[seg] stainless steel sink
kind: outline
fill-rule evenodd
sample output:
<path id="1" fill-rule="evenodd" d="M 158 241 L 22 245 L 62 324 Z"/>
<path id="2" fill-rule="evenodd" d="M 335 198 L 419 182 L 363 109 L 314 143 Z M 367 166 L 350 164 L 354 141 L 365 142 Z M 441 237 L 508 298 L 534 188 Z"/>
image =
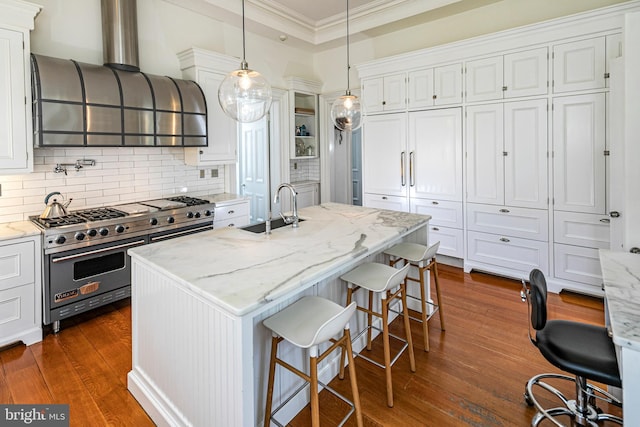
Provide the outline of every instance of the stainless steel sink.
<path id="1" fill-rule="evenodd" d="M 262 233 L 266 231 L 266 222 L 258 223 L 243 227 L 240 227 L 241 230 L 249 231 L 255 233 Z M 283 227 L 287 226 L 291 226 L 291 224 L 286 224 L 282 218 L 278 218 L 271 221 L 271 228 L 272 230 Z M 305 220 L 303 219 L 299 219 L 299 223 Z"/>

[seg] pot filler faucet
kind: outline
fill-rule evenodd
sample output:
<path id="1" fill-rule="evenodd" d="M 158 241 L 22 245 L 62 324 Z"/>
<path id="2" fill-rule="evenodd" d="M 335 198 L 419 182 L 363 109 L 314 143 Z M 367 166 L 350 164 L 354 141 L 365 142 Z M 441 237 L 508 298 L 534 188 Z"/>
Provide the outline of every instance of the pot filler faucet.
<path id="1" fill-rule="evenodd" d="M 282 217 L 286 224 L 292 224 L 293 228 L 299 228 L 299 221 L 297 207 L 297 192 L 291 184 L 287 183 L 283 183 L 278 186 L 276 191 L 274 199 L 274 203 L 279 203 L 279 197 L 281 189 L 285 188 L 289 189 L 292 195 L 293 201 L 293 210 L 291 216 L 285 216 L 281 211 L 280 216 Z"/>

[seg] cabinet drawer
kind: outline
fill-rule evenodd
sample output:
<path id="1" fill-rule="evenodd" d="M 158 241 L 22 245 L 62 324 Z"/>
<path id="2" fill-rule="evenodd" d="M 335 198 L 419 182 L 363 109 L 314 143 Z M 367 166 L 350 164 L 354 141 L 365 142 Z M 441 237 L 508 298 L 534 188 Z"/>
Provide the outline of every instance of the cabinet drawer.
<path id="1" fill-rule="evenodd" d="M 463 228 L 463 217 L 462 202 L 443 201 L 424 199 L 416 199 L 412 198 L 410 202 L 411 206 L 411 212 L 413 213 L 431 215 L 432 217 L 430 224 L 447 227 L 459 228 Z"/>
<path id="2" fill-rule="evenodd" d="M 239 217 L 229 218 L 222 220 L 218 221 L 218 220 L 214 221 L 214 229 L 218 229 L 228 227 L 241 227 L 249 224 L 248 218 L 245 216 L 241 216 Z"/>
<path id="3" fill-rule="evenodd" d="M 386 209 L 404 212 L 408 212 L 408 204 L 407 197 L 399 196 L 392 196 L 368 193 L 364 193 L 363 206 L 368 207 L 380 209 Z"/>
<path id="4" fill-rule="evenodd" d="M 0 291 L 27 284 L 34 284 L 35 274 L 34 268 L 35 262 L 34 258 L 35 254 L 34 242 L 23 242 L 19 243 L 0 246 Z"/>
<path id="5" fill-rule="evenodd" d="M 27 329 L 39 325 L 35 316 L 35 310 L 36 304 L 34 300 L 34 283 L 27 284 L 0 291 L 0 341 L 6 340 L 9 337 L 19 334 Z"/>
<path id="6" fill-rule="evenodd" d="M 609 218 L 603 215 L 599 215 L 556 211 L 554 214 L 554 242 L 587 247 L 608 249 L 610 246 L 610 229 Z"/>
<path id="7" fill-rule="evenodd" d="M 548 211 L 522 208 L 517 208 L 506 206 L 481 205 L 475 204 L 467 204 L 467 226 L 469 230 L 477 231 L 543 241 L 548 241 Z"/>
<path id="8" fill-rule="evenodd" d="M 554 244 L 554 273 L 555 277 L 587 284 L 602 287 L 602 275 L 598 249 L 589 248 L 559 244 Z"/>
<path id="9" fill-rule="evenodd" d="M 248 217 L 249 213 L 249 203 L 246 201 L 242 201 L 244 202 L 230 204 L 216 205 L 215 210 L 214 222 L 223 221 L 232 218 L 246 216 Z"/>
<path id="10" fill-rule="evenodd" d="M 464 247 L 463 230 L 454 228 L 442 227 L 434 225 L 429 226 L 428 240 L 429 246 L 439 241 L 440 243 L 438 254 L 459 258 L 464 258 Z"/>
<path id="11" fill-rule="evenodd" d="M 527 276 L 532 268 L 538 268 L 544 272 L 548 272 L 548 244 L 541 241 L 468 231 L 467 236 L 468 259 L 474 261 L 489 264 L 520 271 Z"/>

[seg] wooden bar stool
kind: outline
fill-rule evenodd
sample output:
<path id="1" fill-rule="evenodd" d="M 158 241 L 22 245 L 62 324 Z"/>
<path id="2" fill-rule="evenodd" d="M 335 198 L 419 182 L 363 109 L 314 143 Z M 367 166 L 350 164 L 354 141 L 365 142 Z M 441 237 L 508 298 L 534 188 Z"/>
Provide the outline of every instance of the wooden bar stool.
<path id="1" fill-rule="evenodd" d="M 367 349 L 371 350 L 371 329 L 380 330 L 372 325 L 372 316 L 382 318 L 382 328 L 384 352 L 384 365 L 377 362 L 361 354 L 356 355 L 382 368 L 385 368 L 386 379 L 387 405 L 393 408 L 393 394 L 391 368 L 405 349 L 409 349 L 410 367 L 412 373 L 416 371 L 406 300 L 406 284 L 405 279 L 410 265 L 405 266 L 400 270 L 381 263 L 364 263 L 340 277 L 348 284 L 347 299 L 347 305 L 350 305 L 354 291 L 360 288 L 367 289 L 369 293 L 368 298 L 368 308 L 357 306 L 358 310 L 367 313 L 367 326 L 354 338 L 356 339 L 367 331 Z M 404 311 L 404 324 L 406 336 L 406 340 L 389 333 L 388 317 L 390 304 L 395 299 L 401 300 Z M 389 336 L 404 342 L 403 346 L 392 361 L 390 355 Z M 380 295 L 382 308 L 380 313 L 373 311 L 373 293 Z M 344 352 L 341 357 L 340 379 L 344 374 Z"/>
<path id="2" fill-rule="evenodd" d="M 412 265 L 418 269 L 420 277 L 416 278 L 407 275 L 406 280 L 418 283 L 420 284 L 420 298 L 418 298 L 408 295 L 409 298 L 419 299 L 421 303 L 421 318 L 411 317 L 410 318 L 423 324 L 424 350 L 429 351 L 428 321 L 435 312 L 439 311 L 441 330 L 445 332 L 445 326 L 441 296 L 438 277 L 436 255 L 440 242 L 435 243 L 429 247 L 414 243 L 408 243 L 404 242 L 396 245 L 385 251 L 385 254 L 390 256 L 390 265 L 395 266 L 398 262 L 403 261 L 405 265 Z M 437 298 L 437 303 L 435 304 L 426 300 L 426 292 L 424 274 L 426 270 L 429 270 L 434 280 Z M 427 304 L 433 307 L 432 313 L 427 312 Z"/>
<path id="3" fill-rule="evenodd" d="M 345 307 L 323 298 L 313 296 L 303 298 L 263 321 L 264 326 L 272 331 L 272 342 L 266 403 L 264 427 L 269 427 L 271 420 L 277 425 L 283 427 L 273 416 L 300 391 L 305 388 L 306 384 L 301 385 L 288 399 L 284 399 L 282 404 L 272 412 L 273 389 L 275 376 L 276 363 L 299 376 L 310 384 L 310 397 L 312 421 L 312 427 L 320 427 L 318 389 L 318 383 L 352 407 L 349 412 L 344 418 L 340 426 L 355 412 L 357 425 L 363 427 L 363 420 L 361 410 L 349 330 L 349 321 L 356 309 L 356 303 L 349 304 Z M 343 364 L 345 349 L 349 360 L 349 371 L 353 397 L 353 403 L 334 390 L 318 380 L 317 366 L 324 358 L 338 347 L 342 347 L 342 359 Z M 308 349 L 310 365 L 310 376 L 277 357 L 278 343 L 285 339 L 297 347 Z M 319 345 L 329 340 L 333 345 L 319 355 Z M 337 340 L 331 337 L 336 336 L 343 329 L 343 336 Z"/>

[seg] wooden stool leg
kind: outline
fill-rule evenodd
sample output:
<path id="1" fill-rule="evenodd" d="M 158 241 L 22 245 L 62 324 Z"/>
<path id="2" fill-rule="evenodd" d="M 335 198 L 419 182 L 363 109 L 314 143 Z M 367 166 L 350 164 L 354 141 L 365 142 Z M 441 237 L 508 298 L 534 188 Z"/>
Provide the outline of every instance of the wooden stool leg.
<path id="1" fill-rule="evenodd" d="M 435 286 L 437 298 L 437 302 L 439 309 L 439 313 L 441 325 L 441 330 L 445 332 L 445 326 L 443 310 L 443 301 L 441 295 L 438 276 L 437 265 L 435 258 L 432 261 L 432 265 L 431 272 L 434 279 Z"/>
<path id="2" fill-rule="evenodd" d="M 274 381 L 275 376 L 276 362 L 277 348 L 279 341 L 278 337 L 272 337 L 270 363 L 269 368 L 268 381 L 266 401 L 265 416 L 264 421 L 264 427 L 269 427 L 270 425 L 272 404 Z"/>
<path id="3" fill-rule="evenodd" d="M 357 427 L 363 427 L 363 420 L 361 408 L 358 388 L 356 378 L 356 372 L 351 343 L 351 338 L 349 329 L 345 329 L 344 333 L 347 339 L 346 340 L 345 346 L 348 357 L 349 368 L 353 402 L 355 408 Z"/>
<path id="4" fill-rule="evenodd" d="M 430 348 L 429 345 L 429 339 L 428 318 L 426 298 L 425 277 L 424 279 L 425 272 L 425 268 L 421 267 L 417 267 L 419 271 L 419 280 L 421 300 L 421 314 L 423 331 L 424 349 L 425 352 L 428 352 Z"/>
<path id="5" fill-rule="evenodd" d="M 382 312 L 383 334 L 383 338 L 384 360 L 386 381 L 387 403 L 389 407 L 393 407 L 393 399 L 392 378 L 390 358 L 389 330 L 388 323 L 388 300 L 384 297 L 382 300 Z"/>
<path id="6" fill-rule="evenodd" d="M 319 408 L 318 386 L 317 363 L 317 357 L 310 357 L 310 376 L 311 380 L 310 385 L 310 394 L 312 422 L 312 427 L 320 427 Z"/>
<path id="7" fill-rule="evenodd" d="M 345 354 L 344 350 L 341 351 L 340 366 L 339 375 L 339 379 L 344 379 Z M 349 287 L 348 286 L 347 293 L 347 297 L 345 306 L 347 306 L 351 303 L 353 292 L 353 288 Z"/>
<path id="8" fill-rule="evenodd" d="M 373 291 L 369 291 L 368 299 L 368 303 L 367 324 L 368 328 L 367 335 L 367 350 L 371 351 L 372 345 L 372 332 L 371 327 L 373 319 L 372 311 L 373 309 L 373 300 L 374 298 Z"/>
<path id="9" fill-rule="evenodd" d="M 415 357 L 414 355 L 412 339 L 410 327 L 410 322 L 407 304 L 406 291 L 406 285 L 401 283 L 401 290 L 403 310 L 404 324 L 408 346 L 408 349 L 410 361 L 410 368 L 412 372 L 416 372 Z"/>

